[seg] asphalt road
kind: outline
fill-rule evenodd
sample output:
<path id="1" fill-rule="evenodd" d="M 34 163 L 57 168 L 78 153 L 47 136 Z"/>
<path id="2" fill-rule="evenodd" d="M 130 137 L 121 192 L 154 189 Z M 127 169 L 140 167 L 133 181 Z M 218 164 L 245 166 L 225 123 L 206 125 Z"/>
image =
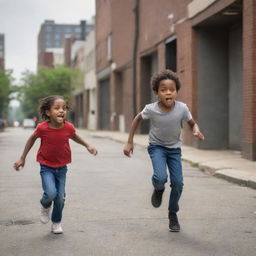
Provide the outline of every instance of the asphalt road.
<path id="1" fill-rule="evenodd" d="M 160 256 L 164 255 L 183 256 L 256 256 L 256 191 L 246 187 L 242 187 L 207 175 L 184 163 L 184 191 L 181 199 L 179 217 L 181 228 L 181 233 L 171 233 L 168 229 L 167 209 L 169 188 L 166 187 L 162 206 L 156 209 L 151 206 L 150 199 L 152 191 L 151 178 L 151 163 L 145 148 L 136 147 L 132 158 L 126 158 L 122 153 L 123 145 L 107 139 L 87 137 L 85 132 L 82 133 L 85 140 L 97 147 L 99 152 L 96 157 L 91 155 L 81 146 L 71 141 L 74 162 L 69 165 L 66 188 L 67 195 L 62 224 L 65 233 L 61 235 L 50 234 L 50 223 L 45 225 L 40 223 L 39 219 L 40 207 L 39 200 L 42 192 L 38 164 L 35 160 L 36 151 L 39 145 L 38 141 L 29 154 L 25 168 L 19 172 L 14 171 L 12 166 L 21 154 L 26 140 L 32 131 L 19 128 L 11 128 L 0 134 L 0 256 L 41 256 L 45 255 L 78 256 L 87 255 L 106 256 L 110 255 L 125 256 Z"/>

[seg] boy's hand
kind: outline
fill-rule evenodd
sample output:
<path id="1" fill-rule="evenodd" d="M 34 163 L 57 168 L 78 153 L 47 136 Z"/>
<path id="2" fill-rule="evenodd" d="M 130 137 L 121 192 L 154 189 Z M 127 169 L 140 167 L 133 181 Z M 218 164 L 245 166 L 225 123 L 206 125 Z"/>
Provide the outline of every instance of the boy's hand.
<path id="1" fill-rule="evenodd" d="M 25 160 L 21 159 L 14 163 L 14 166 L 13 166 L 16 171 L 20 171 L 19 167 L 20 169 L 20 167 L 24 167 L 25 163 Z"/>
<path id="2" fill-rule="evenodd" d="M 97 155 L 98 151 L 97 153 L 97 149 L 91 146 L 88 146 L 87 149 L 91 154 L 96 155 Z"/>
<path id="3" fill-rule="evenodd" d="M 192 134 L 200 140 L 204 140 L 204 135 L 199 131 L 197 131 Z"/>
<path id="4" fill-rule="evenodd" d="M 126 156 L 131 157 L 131 155 L 133 152 L 133 147 L 134 149 L 133 143 L 127 143 L 124 148 L 123 152 Z"/>

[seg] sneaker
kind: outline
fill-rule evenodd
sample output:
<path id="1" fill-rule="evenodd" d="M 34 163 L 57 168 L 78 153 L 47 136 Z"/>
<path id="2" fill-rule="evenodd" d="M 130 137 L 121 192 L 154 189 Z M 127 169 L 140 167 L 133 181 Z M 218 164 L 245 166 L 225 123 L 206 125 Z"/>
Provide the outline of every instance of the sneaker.
<path id="1" fill-rule="evenodd" d="M 52 226 L 52 232 L 55 234 L 59 234 L 63 233 L 63 230 L 61 226 L 61 222 L 55 223 L 53 221 Z"/>
<path id="2" fill-rule="evenodd" d="M 180 226 L 177 215 L 175 212 L 169 212 L 169 230 L 172 232 L 179 232 L 180 230 Z"/>
<path id="3" fill-rule="evenodd" d="M 161 190 L 158 190 L 154 189 L 151 199 L 151 201 L 152 205 L 156 208 L 160 207 L 160 206 L 162 202 L 162 197 L 164 190 L 165 189 Z"/>
<path id="4" fill-rule="evenodd" d="M 47 208 L 41 207 L 40 221 L 44 224 L 48 223 L 50 219 L 50 215 L 51 207 Z"/>

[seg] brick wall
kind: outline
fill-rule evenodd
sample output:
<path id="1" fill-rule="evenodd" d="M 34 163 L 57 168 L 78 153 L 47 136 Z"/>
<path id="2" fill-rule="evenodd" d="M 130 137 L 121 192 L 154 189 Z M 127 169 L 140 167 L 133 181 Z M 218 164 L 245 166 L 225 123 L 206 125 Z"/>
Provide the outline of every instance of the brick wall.
<path id="1" fill-rule="evenodd" d="M 243 19 L 243 61 L 244 59 L 243 67 L 244 73 L 243 80 L 243 132 L 244 134 L 242 148 L 242 153 L 244 157 L 252 160 L 256 160 L 256 74 L 255 70 L 256 64 L 256 1 L 252 0 L 244 0 Z"/>

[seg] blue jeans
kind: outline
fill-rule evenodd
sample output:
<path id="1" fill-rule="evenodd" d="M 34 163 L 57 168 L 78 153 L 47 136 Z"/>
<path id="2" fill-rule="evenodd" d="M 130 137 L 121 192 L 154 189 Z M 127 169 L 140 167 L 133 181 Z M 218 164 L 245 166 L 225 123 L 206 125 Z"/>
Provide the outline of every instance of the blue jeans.
<path id="1" fill-rule="evenodd" d="M 167 166 L 168 166 L 170 178 L 170 184 L 171 190 L 169 199 L 169 203 L 168 210 L 174 212 L 179 212 L 179 204 L 178 204 L 183 188 L 183 176 L 182 172 L 181 153 L 181 148 L 169 148 L 158 145 L 149 144 L 148 148 L 148 152 L 152 161 L 153 169 L 152 184 L 156 190 L 163 190 L 168 177 L 167 172 Z"/>
<path id="2" fill-rule="evenodd" d="M 65 185 L 67 169 L 67 166 L 60 167 L 58 168 L 54 168 L 50 167 L 40 164 L 41 168 L 40 172 L 42 184 L 42 187 L 44 192 L 40 201 L 41 205 L 45 208 L 47 208 L 51 206 L 53 201 L 53 207 L 52 216 L 51 218 L 52 222 L 60 222 L 62 218 L 62 213 L 64 205 L 65 197 Z"/>

